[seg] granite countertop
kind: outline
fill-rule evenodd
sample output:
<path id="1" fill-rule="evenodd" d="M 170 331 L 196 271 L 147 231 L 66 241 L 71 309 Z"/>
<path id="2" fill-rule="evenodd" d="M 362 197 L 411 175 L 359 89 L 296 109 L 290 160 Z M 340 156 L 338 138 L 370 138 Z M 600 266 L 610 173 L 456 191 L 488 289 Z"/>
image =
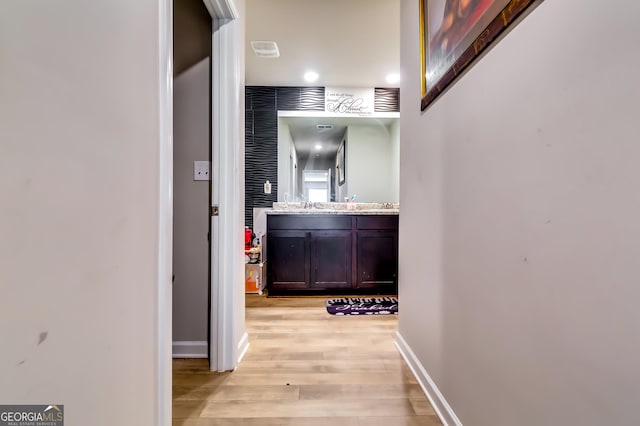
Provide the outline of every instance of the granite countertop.
<path id="1" fill-rule="evenodd" d="M 313 203 L 313 207 L 304 207 L 304 203 L 274 203 L 272 209 L 266 210 L 266 214 L 271 215 L 286 215 L 291 214 L 314 215 L 399 215 L 399 203 Z"/>

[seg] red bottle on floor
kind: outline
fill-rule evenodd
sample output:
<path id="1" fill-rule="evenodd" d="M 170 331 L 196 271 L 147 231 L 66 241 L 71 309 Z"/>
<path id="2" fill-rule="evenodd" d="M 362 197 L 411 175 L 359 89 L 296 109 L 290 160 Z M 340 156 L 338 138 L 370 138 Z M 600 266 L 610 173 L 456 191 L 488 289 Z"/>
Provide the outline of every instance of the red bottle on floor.
<path id="1" fill-rule="evenodd" d="M 245 249 L 250 249 L 251 247 L 252 237 L 252 233 L 251 229 L 247 226 L 245 226 L 245 234 L 244 239 L 245 245 Z"/>

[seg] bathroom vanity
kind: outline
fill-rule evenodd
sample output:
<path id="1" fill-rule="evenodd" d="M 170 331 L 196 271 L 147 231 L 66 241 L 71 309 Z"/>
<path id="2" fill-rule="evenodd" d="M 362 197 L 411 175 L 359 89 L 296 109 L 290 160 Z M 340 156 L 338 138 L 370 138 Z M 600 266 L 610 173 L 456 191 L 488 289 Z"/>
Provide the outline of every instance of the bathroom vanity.
<path id="1" fill-rule="evenodd" d="M 267 287 L 270 295 L 307 294 L 397 294 L 398 258 L 398 205 L 384 204 L 382 209 L 375 203 L 372 208 L 370 203 L 356 203 L 345 207 L 345 203 L 326 203 L 334 208 L 307 208 L 276 208 L 267 212 Z"/>

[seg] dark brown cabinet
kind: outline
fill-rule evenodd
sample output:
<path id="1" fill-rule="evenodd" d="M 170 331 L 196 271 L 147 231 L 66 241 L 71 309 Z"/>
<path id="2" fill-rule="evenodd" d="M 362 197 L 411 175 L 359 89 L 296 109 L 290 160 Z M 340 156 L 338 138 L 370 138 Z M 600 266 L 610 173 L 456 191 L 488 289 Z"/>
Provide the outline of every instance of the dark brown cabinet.
<path id="1" fill-rule="evenodd" d="M 397 270 L 398 264 L 397 249 L 398 245 L 397 232 L 386 230 L 379 230 L 375 231 L 367 230 L 359 230 L 357 233 L 357 244 L 358 248 L 357 259 L 357 266 L 358 272 L 356 284 L 356 288 L 379 288 L 386 287 L 395 288 L 397 281 Z"/>
<path id="2" fill-rule="evenodd" d="M 375 289 L 385 292 L 397 293 L 398 249 L 398 216 L 357 216 L 356 221 L 357 249 L 357 277 L 355 287 L 359 289 Z"/>
<path id="3" fill-rule="evenodd" d="M 317 293 L 390 294 L 397 294 L 398 244 L 398 215 L 297 215 L 269 215 L 267 219 L 267 286 L 271 294 Z"/>
<path id="4" fill-rule="evenodd" d="M 310 277 L 309 288 L 321 290 L 326 289 L 346 289 L 351 288 L 352 278 L 352 236 L 350 231 L 315 231 L 309 233 L 310 243 Z"/>
<path id="5" fill-rule="evenodd" d="M 309 243 L 306 231 L 284 231 L 275 231 L 270 234 L 267 240 L 269 257 L 267 261 L 268 286 L 274 289 L 307 289 L 309 281 Z"/>

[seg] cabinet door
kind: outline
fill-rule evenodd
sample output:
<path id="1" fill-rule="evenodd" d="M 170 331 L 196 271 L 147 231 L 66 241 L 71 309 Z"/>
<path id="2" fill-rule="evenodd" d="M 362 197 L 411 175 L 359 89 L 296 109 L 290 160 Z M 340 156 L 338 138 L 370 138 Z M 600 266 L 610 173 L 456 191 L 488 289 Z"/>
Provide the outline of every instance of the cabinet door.
<path id="1" fill-rule="evenodd" d="M 356 288 L 375 288 L 395 294 L 397 290 L 398 252 L 397 231 L 387 230 L 359 230 L 357 233 L 357 279 Z"/>
<path id="2" fill-rule="evenodd" d="M 266 259 L 268 275 L 267 282 L 269 288 L 280 289 L 307 289 L 309 280 L 309 245 L 306 231 L 286 231 L 272 231 L 267 234 L 267 254 L 268 258 Z"/>
<path id="3" fill-rule="evenodd" d="M 339 231 L 334 230 L 330 231 L 312 231 L 310 234 L 311 277 L 310 288 L 315 289 L 335 289 L 350 288 L 352 283 L 351 274 L 352 268 L 351 264 L 352 260 L 352 232 L 347 230 Z"/>

